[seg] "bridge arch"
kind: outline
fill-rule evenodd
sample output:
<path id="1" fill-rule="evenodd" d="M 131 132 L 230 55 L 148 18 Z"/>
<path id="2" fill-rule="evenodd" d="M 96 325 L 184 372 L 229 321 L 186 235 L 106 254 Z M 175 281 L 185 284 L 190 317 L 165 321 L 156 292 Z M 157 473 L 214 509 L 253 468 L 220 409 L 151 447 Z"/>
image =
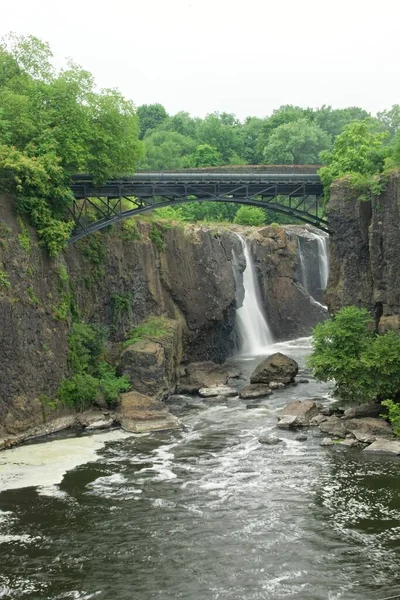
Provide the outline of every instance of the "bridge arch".
<path id="1" fill-rule="evenodd" d="M 318 166 L 275 166 L 262 165 L 257 167 L 185 170 L 173 172 L 147 173 L 139 172 L 132 176 L 108 181 L 103 184 L 96 184 L 90 175 L 74 175 L 71 189 L 76 199 L 70 211 L 76 226 L 70 240 L 72 243 L 90 234 L 129 217 L 145 213 L 155 209 L 192 202 L 222 202 L 254 206 L 290 216 L 328 232 L 328 225 L 322 210 L 322 201 L 323 187 L 317 172 Z M 87 208 L 94 208 L 99 216 L 98 220 L 90 223 L 86 217 Z M 132 203 L 132 208 L 127 210 L 123 206 L 122 199 Z"/>
<path id="2" fill-rule="evenodd" d="M 70 239 L 71 244 L 86 236 L 131 217 L 149 212 L 153 210 L 193 202 L 217 202 L 232 203 L 258 207 L 273 212 L 287 215 L 295 218 L 305 223 L 312 225 L 326 233 L 330 233 L 326 219 L 315 216 L 305 214 L 303 211 L 280 204 L 257 200 L 232 198 L 228 199 L 211 200 L 208 198 L 195 198 L 197 199 L 187 200 L 181 199 L 169 200 L 152 205 L 137 207 L 117 213 L 117 214 L 104 217 L 83 227 L 76 228 Z"/>

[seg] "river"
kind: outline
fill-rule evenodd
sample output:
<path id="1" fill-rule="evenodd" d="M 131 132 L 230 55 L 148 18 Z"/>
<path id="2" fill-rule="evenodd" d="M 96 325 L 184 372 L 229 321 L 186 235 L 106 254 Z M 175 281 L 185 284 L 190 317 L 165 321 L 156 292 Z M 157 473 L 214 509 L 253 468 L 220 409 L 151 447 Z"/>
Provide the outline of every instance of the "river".
<path id="1" fill-rule="evenodd" d="M 400 592 L 400 461 L 390 458 L 367 457 L 358 450 L 338 447 L 320 448 L 317 431 L 307 430 L 307 442 L 295 441 L 296 432 L 278 432 L 285 441 L 273 447 L 258 443 L 259 435 L 274 430 L 277 410 L 291 398 L 328 397 L 329 386 L 315 382 L 307 375 L 311 382 L 277 392 L 261 403 L 260 408 L 248 410 L 244 401 L 233 399 L 223 405 L 197 400 L 199 407 L 178 409 L 184 424 L 182 431 L 138 436 L 117 431 L 82 437 L 59 437 L 0 453 L 0 559 L 0 598 L 44 599 L 171 600 L 276 600 L 282 598 L 309 600 L 363 600 L 384 598 Z M 309 346 L 308 338 L 273 346 L 297 359 L 302 369 Z M 259 359 L 236 359 L 247 375 Z"/>

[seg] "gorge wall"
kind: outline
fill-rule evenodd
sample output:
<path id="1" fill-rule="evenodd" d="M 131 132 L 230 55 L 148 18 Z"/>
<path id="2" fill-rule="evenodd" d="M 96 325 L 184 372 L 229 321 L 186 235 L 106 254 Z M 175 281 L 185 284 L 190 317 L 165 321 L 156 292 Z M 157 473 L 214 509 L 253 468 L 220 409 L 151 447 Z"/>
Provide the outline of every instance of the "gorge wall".
<path id="1" fill-rule="evenodd" d="M 117 360 L 123 342 L 132 328 L 151 315 L 163 315 L 180 322 L 183 361 L 211 360 L 222 362 L 236 350 L 235 314 L 237 293 L 232 265 L 232 249 L 240 256 L 242 246 L 232 230 L 223 226 L 190 225 L 155 223 L 150 221 L 126 222 L 108 232 L 94 234 L 78 242 L 57 259 L 50 259 L 38 244 L 34 231 L 13 213 L 12 198 L 0 195 L 0 437 L 19 434 L 66 412 L 62 407 L 49 411 L 42 398 L 53 398 L 62 379 L 68 376 L 68 349 L 67 336 L 73 319 L 104 325 L 109 333 L 108 352 Z M 297 235 L 304 235 L 304 228 L 289 227 L 237 228 L 242 234 L 250 239 L 266 314 L 275 339 L 286 339 L 308 334 L 312 326 L 324 316 L 322 308 L 313 302 L 298 282 Z"/>
<path id="2" fill-rule="evenodd" d="M 339 181 L 333 184 L 327 209 L 330 228 L 332 232 L 330 243 L 330 271 L 328 287 L 325 297 L 330 311 L 334 312 L 344 305 L 354 305 L 366 307 L 373 314 L 379 331 L 400 328 L 400 272 L 399 268 L 400 246 L 400 174 L 395 174 L 390 176 L 382 193 L 368 200 L 360 199 L 360 194 L 351 189 L 346 181 Z"/>

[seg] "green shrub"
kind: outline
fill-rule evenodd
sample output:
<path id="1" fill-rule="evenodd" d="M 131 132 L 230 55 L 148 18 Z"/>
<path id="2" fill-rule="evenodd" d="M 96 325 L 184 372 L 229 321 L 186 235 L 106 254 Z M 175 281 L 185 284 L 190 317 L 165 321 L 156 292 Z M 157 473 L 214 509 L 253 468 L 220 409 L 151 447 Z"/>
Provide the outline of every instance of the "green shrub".
<path id="1" fill-rule="evenodd" d="M 374 399 L 395 398 L 400 391 L 400 333 L 389 332 L 381 335 L 375 335 L 373 331 L 373 322 L 367 311 L 353 306 L 349 306 L 340 310 L 331 320 L 317 325 L 313 333 L 313 351 L 308 360 L 308 364 L 312 369 L 316 378 L 323 381 L 335 380 L 335 393 L 344 400 L 361 400 L 366 401 Z"/>
<path id="2" fill-rule="evenodd" d="M 242 205 L 239 209 L 236 214 L 233 221 L 235 224 L 255 226 L 259 226 L 265 223 L 266 218 L 266 214 L 264 210 L 258 207 Z"/>
<path id="3" fill-rule="evenodd" d="M 392 400 L 386 400 L 382 402 L 382 405 L 388 408 L 388 414 L 389 420 L 393 428 L 395 435 L 400 437 L 400 404 L 396 403 Z"/>
<path id="4" fill-rule="evenodd" d="M 163 230 L 159 224 L 152 223 L 150 233 L 150 238 L 156 247 L 162 253 L 165 249 L 165 243 Z"/>
<path id="5" fill-rule="evenodd" d="M 35 292 L 32 286 L 29 286 L 27 291 L 30 300 L 37 308 L 40 304 L 40 301 Z"/>
<path id="6" fill-rule="evenodd" d="M 169 332 L 168 321 L 165 317 L 151 317 L 133 329 L 130 333 L 124 345 L 126 347 L 144 339 L 158 339 L 165 335 Z"/>
<path id="7" fill-rule="evenodd" d="M 130 385 L 127 377 L 117 377 L 115 368 L 105 360 L 105 347 L 106 333 L 104 329 L 98 326 L 81 323 L 75 323 L 71 329 L 68 339 L 69 348 L 68 363 L 72 376 L 62 382 L 58 391 L 59 398 L 67 405 L 81 410 L 91 405 L 94 401 L 104 399 L 110 407 L 115 407 L 118 401 L 120 393 L 129 389 Z"/>
<path id="8" fill-rule="evenodd" d="M 22 248 L 24 249 L 27 254 L 29 254 L 31 250 L 31 238 L 30 238 L 28 230 L 22 218 L 18 216 L 18 223 L 21 230 L 21 232 L 18 236 L 18 240 L 21 247 Z"/>
<path id="9" fill-rule="evenodd" d="M 0 289 L 3 287 L 9 289 L 11 286 L 11 284 L 7 273 L 1 270 L 0 271 Z"/>
<path id="10" fill-rule="evenodd" d="M 129 218 L 121 222 L 121 232 L 120 236 L 122 240 L 127 241 L 135 241 L 139 240 L 141 236 L 137 228 L 137 221 L 133 218 Z"/>

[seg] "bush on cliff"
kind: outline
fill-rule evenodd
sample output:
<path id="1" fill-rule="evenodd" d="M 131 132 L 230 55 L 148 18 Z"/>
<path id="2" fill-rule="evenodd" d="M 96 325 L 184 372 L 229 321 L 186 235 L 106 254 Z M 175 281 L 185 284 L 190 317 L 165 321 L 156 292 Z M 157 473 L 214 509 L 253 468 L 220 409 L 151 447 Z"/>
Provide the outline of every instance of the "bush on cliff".
<path id="1" fill-rule="evenodd" d="M 391 331 L 381 335 L 375 335 L 373 329 L 373 322 L 367 310 L 349 306 L 340 310 L 331 320 L 317 325 L 313 333 L 313 351 L 309 358 L 308 363 L 317 379 L 324 381 L 335 380 L 335 393 L 344 400 L 359 400 L 366 401 L 375 399 L 379 400 L 388 399 L 397 400 L 400 390 L 400 334 Z"/>
<path id="2" fill-rule="evenodd" d="M 105 333 L 103 329 L 97 326 L 80 323 L 74 323 L 68 338 L 69 349 L 68 362 L 72 375 L 61 383 L 58 392 L 58 396 L 66 405 L 81 410 L 91 405 L 94 401 L 104 400 L 110 408 L 114 408 L 118 401 L 120 393 L 129 389 L 130 385 L 127 377 L 117 377 L 115 368 L 105 359 Z"/>

